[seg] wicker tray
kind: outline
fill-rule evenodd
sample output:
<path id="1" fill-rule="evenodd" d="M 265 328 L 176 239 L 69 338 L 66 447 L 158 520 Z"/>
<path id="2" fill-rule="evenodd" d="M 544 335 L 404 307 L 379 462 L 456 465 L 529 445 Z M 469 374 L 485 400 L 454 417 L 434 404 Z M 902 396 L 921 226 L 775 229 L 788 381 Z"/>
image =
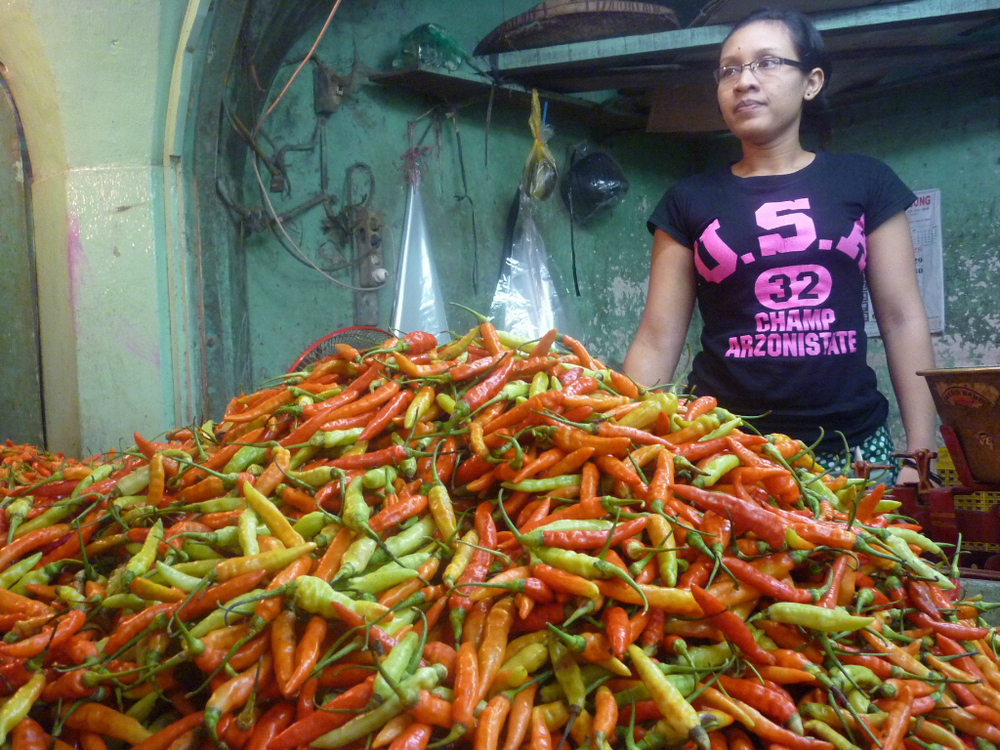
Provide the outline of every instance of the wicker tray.
<path id="1" fill-rule="evenodd" d="M 954 430 L 973 479 L 980 483 L 1000 484 L 1000 366 L 928 370 L 919 372 L 927 381 L 942 423 Z"/>
<path id="2" fill-rule="evenodd" d="M 547 0 L 527 11 L 500 24 L 483 38 L 474 51 L 475 56 L 622 36 L 677 30 L 679 26 L 676 14 L 672 9 L 655 4 L 622 0 Z"/>

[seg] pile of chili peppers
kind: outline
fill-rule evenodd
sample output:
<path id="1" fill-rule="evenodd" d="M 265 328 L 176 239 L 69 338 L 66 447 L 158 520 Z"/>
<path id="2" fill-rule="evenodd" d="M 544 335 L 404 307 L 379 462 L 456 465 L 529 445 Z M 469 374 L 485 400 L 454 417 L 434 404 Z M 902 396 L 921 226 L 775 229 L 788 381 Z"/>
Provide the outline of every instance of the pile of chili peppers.
<path id="1" fill-rule="evenodd" d="M 233 399 L 221 421 L 137 442 L 131 450 L 77 461 L 11 443 L 0 450 L 0 694 L 0 746 L 96 749 L 124 744 L 143 750 L 227 747 L 235 749 L 472 747 L 476 750 L 654 749 L 660 748 L 811 750 L 988 750 L 1000 745 L 1000 675 L 994 633 L 979 620 L 986 603 L 960 598 L 947 555 L 875 487 L 822 472 L 799 442 L 780 435 L 762 436 L 710 399 L 642 388 L 596 361 L 579 342 L 553 331 L 537 342 L 515 341 L 484 320 L 464 337 L 440 346 L 433 336 L 415 332 L 362 353 L 341 344 L 337 354 L 254 393 Z"/>

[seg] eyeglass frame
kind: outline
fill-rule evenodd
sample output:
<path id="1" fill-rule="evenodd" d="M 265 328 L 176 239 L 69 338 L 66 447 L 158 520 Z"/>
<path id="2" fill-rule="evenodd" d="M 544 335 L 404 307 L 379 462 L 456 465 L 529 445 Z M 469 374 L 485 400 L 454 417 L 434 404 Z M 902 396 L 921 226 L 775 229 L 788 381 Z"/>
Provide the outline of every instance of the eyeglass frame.
<path id="1" fill-rule="evenodd" d="M 776 61 L 783 65 L 787 65 L 803 72 L 809 72 L 813 69 L 801 61 L 780 57 L 773 55 L 767 55 L 759 59 L 746 63 L 738 65 L 737 64 L 721 66 L 713 69 L 712 73 L 717 85 L 721 86 L 724 80 L 729 81 L 729 77 L 723 78 L 722 71 L 728 69 L 738 69 L 731 80 L 734 82 L 739 79 L 744 68 L 749 68 L 753 76 L 759 81 L 758 68 L 763 61 Z"/>

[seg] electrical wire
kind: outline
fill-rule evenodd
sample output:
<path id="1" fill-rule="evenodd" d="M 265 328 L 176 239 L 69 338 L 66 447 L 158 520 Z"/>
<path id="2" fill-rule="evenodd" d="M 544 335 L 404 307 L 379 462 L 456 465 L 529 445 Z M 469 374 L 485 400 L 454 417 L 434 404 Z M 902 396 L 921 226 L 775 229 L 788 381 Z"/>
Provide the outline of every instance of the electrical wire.
<path id="1" fill-rule="evenodd" d="M 318 46 L 342 0 L 336 0 L 321 29 L 317 37 L 309 51 L 298 66 L 275 100 L 265 112 L 258 122 L 255 127 L 255 132 L 261 127 L 263 123 L 270 115 L 276 106 L 281 100 L 294 80 L 302 69 L 310 59 Z"/>
<path id="2" fill-rule="evenodd" d="M 252 158 L 251 163 L 265 204 L 271 216 L 285 241 L 281 244 L 294 258 L 318 273 L 329 281 L 341 287 L 355 291 L 373 291 L 383 288 L 387 282 L 382 282 L 375 286 L 367 287 L 360 287 L 345 283 L 335 278 L 324 271 L 315 264 L 294 241 L 285 230 L 284 223 L 278 215 L 271 201 L 257 165 L 257 160 Z"/>

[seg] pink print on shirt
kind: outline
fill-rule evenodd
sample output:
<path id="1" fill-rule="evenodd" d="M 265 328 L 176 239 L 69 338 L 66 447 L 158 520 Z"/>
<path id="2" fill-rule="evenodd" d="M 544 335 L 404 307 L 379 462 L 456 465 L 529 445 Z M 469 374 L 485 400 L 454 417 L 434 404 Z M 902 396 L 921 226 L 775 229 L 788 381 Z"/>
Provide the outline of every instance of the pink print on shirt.
<path id="1" fill-rule="evenodd" d="M 816 264 L 792 264 L 765 270 L 757 276 L 754 286 L 755 298 L 766 311 L 755 314 L 755 332 L 730 337 L 726 357 L 810 357 L 849 354 L 857 351 L 858 332 L 853 330 L 835 330 L 836 316 L 833 309 L 823 307 L 833 292 L 833 280 L 829 268 Z M 754 214 L 759 228 L 772 232 L 758 236 L 760 257 L 802 252 L 817 246 L 822 251 L 836 250 L 845 254 L 857 263 L 860 272 L 864 271 L 867 259 L 864 215 L 855 222 L 850 234 L 837 240 L 818 239 L 815 223 L 808 214 L 810 203 L 808 198 L 764 203 Z M 745 265 L 753 264 L 757 258 L 752 252 L 737 253 L 720 236 L 721 222 L 716 218 L 702 233 L 695 245 L 694 259 L 697 273 L 709 283 L 720 283 L 737 271 L 741 262 Z M 787 235 L 773 230 L 792 228 L 792 233 Z"/>

